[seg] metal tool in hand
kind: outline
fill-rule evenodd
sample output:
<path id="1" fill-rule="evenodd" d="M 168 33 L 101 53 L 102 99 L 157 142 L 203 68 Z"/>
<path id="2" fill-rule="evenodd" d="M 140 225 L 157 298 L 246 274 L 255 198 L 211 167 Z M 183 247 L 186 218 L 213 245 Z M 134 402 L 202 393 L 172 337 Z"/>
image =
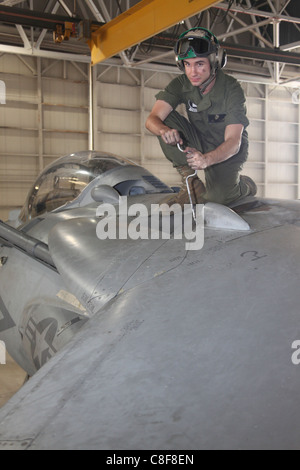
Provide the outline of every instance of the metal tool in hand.
<path id="1" fill-rule="evenodd" d="M 188 179 L 197 176 L 197 169 L 194 174 L 189 175 L 186 179 L 186 185 L 189 197 L 191 207 L 194 220 L 196 223 L 196 215 L 192 199 L 189 183 Z M 189 152 L 185 152 L 186 146 L 183 144 L 177 143 L 177 146 L 180 151 L 184 153 L 191 153 Z"/>

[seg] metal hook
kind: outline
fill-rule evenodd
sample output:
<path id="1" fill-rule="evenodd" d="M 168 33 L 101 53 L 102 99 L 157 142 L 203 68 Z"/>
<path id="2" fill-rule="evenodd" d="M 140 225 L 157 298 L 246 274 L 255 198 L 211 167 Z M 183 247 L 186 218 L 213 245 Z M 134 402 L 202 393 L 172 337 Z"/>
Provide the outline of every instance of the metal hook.
<path id="1" fill-rule="evenodd" d="M 193 215 L 194 220 L 196 223 L 196 215 L 192 199 L 189 183 L 189 178 L 191 178 L 195 176 L 197 176 L 197 169 L 194 174 L 189 175 L 186 179 L 186 185 L 189 197 L 191 207 Z M 180 151 L 186 153 L 191 153 L 189 152 L 185 152 L 186 146 L 179 143 L 177 143 L 177 146 Z"/>
<path id="2" fill-rule="evenodd" d="M 188 192 L 190 203 L 193 215 L 194 221 L 197 222 L 196 217 L 196 215 L 192 199 L 191 194 L 190 188 L 188 179 L 198 175 L 196 170 L 195 173 L 190 175 L 186 178 L 186 185 Z"/>

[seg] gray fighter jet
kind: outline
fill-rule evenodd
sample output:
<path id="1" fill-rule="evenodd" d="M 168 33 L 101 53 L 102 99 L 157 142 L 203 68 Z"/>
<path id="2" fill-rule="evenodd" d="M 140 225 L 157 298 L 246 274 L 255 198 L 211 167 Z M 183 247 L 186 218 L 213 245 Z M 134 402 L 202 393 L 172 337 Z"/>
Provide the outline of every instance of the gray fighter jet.
<path id="1" fill-rule="evenodd" d="M 154 214 L 150 210 L 173 196 L 173 190 L 143 168 L 129 161 L 98 152 L 84 152 L 64 157 L 45 169 L 34 185 L 15 226 L 0 223 L 0 337 L 13 357 L 31 378 L 0 411 L 0 449 L 100 449 L 113 450 L 284 449 L 300 449 L 300 369 L 299 284 L 300 262 L 300 202 L 249 198 L 230 208 L 210 203 L 204 205 L 204 246 L 193 250 L 184 237 L 178 237 L 178 217 L 169 213 L 169 237 L 161 212 L 153 237 L 128 237 L 130 225 L 142 233 L 141 218 L 133 218 L 131 207 L 147 208 L 143 229 L 151 227 Z M 99 228 L 112 228 L 111 221 L 118 225 L 115 237 L 99 237 Z M 126 199 L 127 218 L 121 206 Z M 181 217 L 183 233 L 185 219 Z"/>

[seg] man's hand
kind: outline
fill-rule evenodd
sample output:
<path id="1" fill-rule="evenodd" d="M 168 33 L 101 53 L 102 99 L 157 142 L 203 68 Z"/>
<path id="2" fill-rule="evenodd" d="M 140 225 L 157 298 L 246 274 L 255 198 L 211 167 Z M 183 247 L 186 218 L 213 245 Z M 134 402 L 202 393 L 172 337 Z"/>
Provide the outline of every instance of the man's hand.
<path id="1" fill-rule="evenodd" d="M 150 114 L 147 119 L 146 124 L 146 128 L 155 135 L 160 136 L 165 143 L 171 145 L 175 146 L 179 143 L 181 145 L 183 144 L 183 140 L 178 130 L 169 128 L 164 122 L 173 110 L 172 106 L 166 102 L 161 100 L 157 100 Z"/>
<path id="2" fill-rule="evenodd" d="M 210 166 L 209 162 L 208 157 L 196 149 L 188 147 L 184 150 L 187 156 L 187 162 L 190 167 L 194 170 L 203 170 Z"/>
<path id="3" fill-rule="evenodd" d="M 178 144 L 178 142 L 181 146 L 183 143 L 183 141 L 177 129 L 162 129 L 160 132 L 160 134 L 163 140 L 166 144 L 174 145 L 174 146 Z"/>

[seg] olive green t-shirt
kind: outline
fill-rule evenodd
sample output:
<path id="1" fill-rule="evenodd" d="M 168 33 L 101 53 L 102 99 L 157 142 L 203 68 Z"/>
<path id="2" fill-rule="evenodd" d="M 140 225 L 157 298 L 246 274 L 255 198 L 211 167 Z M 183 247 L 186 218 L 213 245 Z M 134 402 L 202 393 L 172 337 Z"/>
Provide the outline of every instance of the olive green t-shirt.
<path id="1" fill-rule="evenodd" d="M 170 82 L 164 91 L 159 92 L 156 96 L 157 100 L 162 100 L 168 103 L 175 110 L 179 104 L 184 104 L 186 108 L 189 120 L 200 134 L 202 145 L 202 151 L 206 153 L 213 150 L 224 142 L 224 135 L 226 126 L 233 124 L 242 124 L 244 127 L 242 143 L 239 155 L 244 154 L 246 159 L 248 151 L 248 136 L 246 128 L 249 124 L 246 114 L 245 96 L 242 87 L 236 79 L 223 73 L 222 71 L 218 71 L 216 81 L 211 91 L 207 95 L 202 95 L 199 88 L 192 85 L 184 73 Z"/>

